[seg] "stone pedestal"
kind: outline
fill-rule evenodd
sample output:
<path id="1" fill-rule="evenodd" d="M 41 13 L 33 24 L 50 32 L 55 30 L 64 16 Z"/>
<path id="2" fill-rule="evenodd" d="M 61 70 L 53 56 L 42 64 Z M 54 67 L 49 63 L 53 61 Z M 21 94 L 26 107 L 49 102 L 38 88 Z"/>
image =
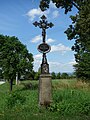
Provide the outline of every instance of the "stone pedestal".
<path id="1" fill-rule="evenodd" d="M 39 84 L 39 106 L 47 106 L 45 107 L 49 106 L 52 101 L 52 89 L 51 91 L 52 87 L 51 76 L 50 74 L 42 74 L 40 75 Z"/>

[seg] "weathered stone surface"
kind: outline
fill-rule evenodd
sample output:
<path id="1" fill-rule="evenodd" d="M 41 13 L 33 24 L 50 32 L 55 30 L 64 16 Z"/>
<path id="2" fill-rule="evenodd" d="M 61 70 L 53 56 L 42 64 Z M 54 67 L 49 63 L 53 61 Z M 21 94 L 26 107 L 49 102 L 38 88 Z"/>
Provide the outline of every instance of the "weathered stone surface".
<path id="1" fill-rule="evenodd" d="M 52 101 L 52 91 L 51 93 L 52 89 L 51 91 L 52 87 L 51 76 L 50 74 L 42 74 L 40 75 L 39 84 L 39 103 L 40 107 L 41 105 L 45 106 L 49 106 Z"/>

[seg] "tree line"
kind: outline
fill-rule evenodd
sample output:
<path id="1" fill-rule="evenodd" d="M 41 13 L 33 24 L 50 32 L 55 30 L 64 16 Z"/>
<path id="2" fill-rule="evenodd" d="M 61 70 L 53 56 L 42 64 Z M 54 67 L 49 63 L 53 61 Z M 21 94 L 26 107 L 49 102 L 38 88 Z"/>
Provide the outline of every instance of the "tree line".
<path id="1" fill-rule="evenodd" d="M 67 72 L 59 73 L 61 72 L 57 73 L 53 72 L 51 74 L 52 79 L 71 79 L 76 78 L 76 77 L 75 73 L 65 73 Z"/>
<path id="2" fill-rule="evenodd" d="M 62 72 L 64 73 L 57 72 L 59 73 L 52 72 L 51 74 L 51 78 L 54 79 L 71 79 L 76 78 L 76 77 L 75 73 L 70 73 Z M 29 73 L 22 78 L 22 80 L 39 80 L 40 74 L 41 74 L 39 70 L 38 72 L 33 71 L 32 73 Z"/>

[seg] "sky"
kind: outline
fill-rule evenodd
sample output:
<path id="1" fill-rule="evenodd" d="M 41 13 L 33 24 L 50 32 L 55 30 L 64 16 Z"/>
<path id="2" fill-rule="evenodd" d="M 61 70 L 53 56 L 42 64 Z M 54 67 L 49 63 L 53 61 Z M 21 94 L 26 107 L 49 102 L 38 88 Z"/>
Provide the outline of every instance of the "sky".
<path id="1" fill-rule="evenodd" d="M 34 60 L 34 70 L 37 71 L 38 71 L 39 68 L 42 61 L 42 55 L 37 49 L 38 46 L 41 42 L 42 44 L 42 38 L 41 33 L 42 35 L 42 30 L 39 28 L 34 26 L 32 22 L 39 21 L 41 16 L 44 14 L 47 18 L 48 22 L 52 22 L 54 24 L 53 28 L 49 28 L 46 32 L 47 33 L 46 38 L 46 42 L 51 46 L 51 50 L 48 54 L 47 52 L 47 59 L 49 64 L 50 70 L 50 72 L 56 72 L 54 73 L 63 72 L 74 72 L 74 70 L 73 65 L 76 63 L 74 58 L 74 54 L 75 54 L 71 49 L 74 43 L 74 40 L 70 41 L 68 40 L 66 35 L 64 32 L 72 22 L 69 16 L 72 15 L 76 14 L 77 10 L 74 8 L 73 7 L 72 12 L 70 12 L 66 15 L 62 9 L 57 9 L 53 3 L 50 3 L 50 7 L 47 11 L 43 12 L 40 10 L 39 5 L 40 0 L 0 0 L 0 34 L 12 36 L 16 36 L 27 48 L 29 52 L 33 54 Z"/>

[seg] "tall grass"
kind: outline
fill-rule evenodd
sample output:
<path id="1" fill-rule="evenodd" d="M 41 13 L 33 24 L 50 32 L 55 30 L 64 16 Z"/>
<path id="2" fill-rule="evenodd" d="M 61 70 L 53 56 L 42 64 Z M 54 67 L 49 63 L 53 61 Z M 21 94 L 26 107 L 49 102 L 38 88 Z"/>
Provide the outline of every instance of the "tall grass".
<path id="1" fill-rule="evenodd" d="M 40 109 L 39 110 L 38 103 L 38 81 L 26 81 L 22 82 L 19 86 L 14 85 L 13 87 L 13 91 L 11 94 L 9 91 L 9 85 L 10 84 L 6 83 L 0 86 L 0 120 L 90 120 L 90 84 L 88 83 L 82 83 L 80 80 L 79 82 L 75 80 L 53 80 L 52 83 L 52 93 L 53 101 L 50 106 L 49 108 L 45 109 L 46 108 Z"/>

